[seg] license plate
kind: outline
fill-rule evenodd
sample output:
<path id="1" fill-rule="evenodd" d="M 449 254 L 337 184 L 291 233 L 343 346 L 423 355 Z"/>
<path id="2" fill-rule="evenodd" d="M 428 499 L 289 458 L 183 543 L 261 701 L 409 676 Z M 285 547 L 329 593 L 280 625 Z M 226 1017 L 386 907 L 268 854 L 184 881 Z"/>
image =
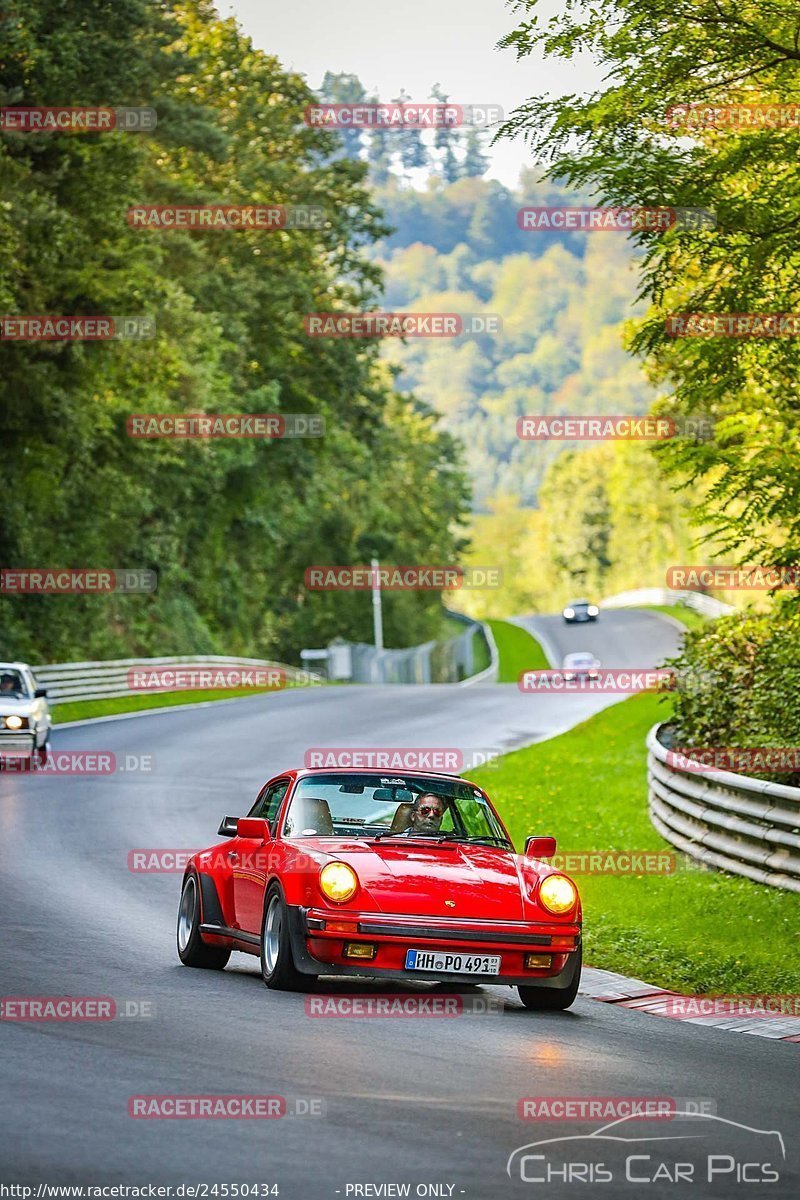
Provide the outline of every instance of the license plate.
<path id="1" fill-rule="evenodd" d="M 406 951 L 405 970 L 454 973 L 469 975 L 496 975 L 500 973 L 501 956 L 493 956 L 410 949 Z"/>

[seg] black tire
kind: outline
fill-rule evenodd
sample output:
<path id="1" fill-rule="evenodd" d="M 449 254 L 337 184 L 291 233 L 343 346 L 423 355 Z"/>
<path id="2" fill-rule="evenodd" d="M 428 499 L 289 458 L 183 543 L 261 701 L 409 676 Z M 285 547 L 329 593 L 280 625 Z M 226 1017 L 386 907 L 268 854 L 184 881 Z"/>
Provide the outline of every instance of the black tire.
<path id="1" fill-rule="evenodd" d="M 208 945 L 203 941 L 200 931 L 201 913 L 199 881 L 195 872 L 190 872 L 184 879 L 179 906 L 177 930 L 177 946 L 179 958 L 183 964 L 190 967 L 220 970 L 226 966 L 231 952 L 228 948 Z"/>
<path id="2" fill-rule="evenodd" d="M 292 953 L 286 904 L 278 883 L 272 883 L 268 889 L 265 901 L 261 935 L 261 969 L 263 981 L 267 987 L 273 990 L 302 991 L 308 987 L 307 978 L 297 970 Z"/>
<path id="3" fill-rule="evenodd" d="M 45 766 L 51 753 L 51 749 L 49 737 L 44 744 L 36 750 L 36 760 L 38 766 Z"/>
<path id="4" fill-rule="evenodd" d="M 575 957 L 576 961 L 574 965 L 573 979 L 567 988 L 559 989 L 540 987 L 533 985 L 519 985 L 517 989 L 521 1000 L 526 1009 L 538 1011 L 562 1011 L 570 1007 L 576 999 L 580 982 L 582 965 L 582 949 L 579 949 Z"/>

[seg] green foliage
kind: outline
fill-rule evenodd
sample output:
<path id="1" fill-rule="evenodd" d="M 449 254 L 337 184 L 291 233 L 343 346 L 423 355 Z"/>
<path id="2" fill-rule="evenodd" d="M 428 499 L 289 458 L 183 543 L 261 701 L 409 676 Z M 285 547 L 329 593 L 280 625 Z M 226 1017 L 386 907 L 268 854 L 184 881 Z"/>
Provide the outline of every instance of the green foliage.
<path id="1" fill-rule="evenodd" d="M 380 260 L 386 271 L 386 306 L 391 309 L 488 314 L 500 317 L 503 329 L 447 339 L 414 339 L 385 346 L 384 357 L 400 371 L 398 380 L 442 414 L 445 428 L 464 443 L 477 509 L 484 512 L 498 493 L 514 493 L 524 505 L 536 504 L 545 471 L 570 444 L 522 442 L 517 435 L 517 418 L 526 414 L 645 413 L 656 398 L 639 365 L 623 348 L 623 325 L 631 314 L 635 278 L 625 239 L 610 233 L 553 235 L 520 231 L 515 215 L 522 204 L 575 203 L 577 197 L 537 185 L 531 173 L 516 194 L 494 181 L 463 179 L 447 188 L 434 184 L 426 192 L 389 186 L 377 194 L 395 232 L 379 244 Z"/>
<path id="2" fill-rule="evenodd" d="M 670 0 L 573 0 L 553 19 L 540 19 L 537 0 L 524 0 L 514 6 L 524 19 L 504 42 L 522 58 L 535 51 L 567 59 L 580 52 L 596 56 L 606 81 L 602 89 L 586 96 L 534 97 L 514 114 L 504 133 L 522 133 L 534 154 L 547 162 L 554 178 L 595 190 L 603 203 L 704 207 L 717 215 L 716 231 L 675 230 L 635 235 L 645 252 L 641 290 L 652 306 L 632 341 L 634 350 L 648 354 L 654 377 L 672 391 L 666 410 L 676 415 L 712 417 L 717 423 L 713 443 L 676 439 L 662 449 L 668 469 L 702 482 L 705 493 L 696 513 L 715 528 L 721 549 L 784 565 L 800 559 L 800 478 L 796 468 L 800 437 L 800 343 L 797 338 L 669 337 L 664 318 L 672 313 L 790 313 L 797 310 L 797 241 L 800 129 L 759 123 L 691 129 L 668 115 L 673 105 L 797 104 L 800 78 L 796 4 L 791 0 L 750 0 L 734 5 L 698 0 L 677 12 Z"/>
<path id="3" fill-rule="evenodd" d="M 153 0 L 86 0 L 77 16 L 55 0 L 33 0 L 6 13 L 0 69 L 0 103 L 141 104 L 156 107 L 160 120 L 155 134 L 5 135 L 0 142 L 0 311 L 9 313 L 140 314 L 155 318 L 158 335 L 151 340 L 105 343 L 0 342 L 0 418 L 5 518 L 0 538 L 0 563 L 9 566 L 155 567 L 160 585 L 154 596 L 36 597 L 0 600 L 1 653 L 39 660 L 220 651 L 286 658 L 335 634 L 365 638 L 372 627 L 368 593 L 307 593 L 302 580 L 309 564 L 362 562 L 376 543 L 387 562 L 448 562 L 456 556 L 467 491 L 455 445 L 423 403 L 396 392 L 374 345 L 350 340 L 312 341 L 303 332 L 303 314 L 320 309 L 370 307 L 379 297 L 380 271 L 363 250 L 385 227 L 364 185 L 366 165 L 334 157 L 332 135 L 303 125 L 302 113 L 313 97 L 300 76 L 285 71 L 202 0 L 170 7 Z M 324 438 L 276 442 L 134 441 L 124 431 L 129 413 L 266 412 L 317 414 L 327 422 Z M 136 231 L 126 225 L 125 210 L 135 203 L 318 203 L 327 213 L 321 229 L 217 233 Z M 387 644 L 422 642 L 439 621 L 439 598 L 432 593 L 405 594 L 385 606 Z"/>
<path id="4" fill-rule="evenodd" d="M 674 697 L 675 719 L 674 744 L 684 747 L 764 748 L 800 746 L 800 706 L 796 703 L 800 688 L 800 614 L 795 603 L 783 600 L 771 614 L 739 613 L 720 618 L 702 629 L 688 632 L 681 654 L 672 661 L 678 673 L 678 687 Z M 763 776 L 800 786 L 800 772 Z"/>
<path id="5" fill-rule="evenodd" d="M 518 496 L 502 495 L 491 499 L 488 513 L 473 516 L 467 562 L 504 568 L 503 589 L 489 593 L 476 591 L 464 596 L 465 611 L 476 617 L 556 610 L 578 593 L 599 597 L 643 586 L 664 587 L 667 567 L 704 553 L 702 541 L 697 546 L 689 528 L 688 513 L 692 493 L 676 495 L 648 444 L 640 442 L 601 443 L 582 451 L 568 450 L 552 461 L 544 473 L 536 511 L 520 507 Z"/>

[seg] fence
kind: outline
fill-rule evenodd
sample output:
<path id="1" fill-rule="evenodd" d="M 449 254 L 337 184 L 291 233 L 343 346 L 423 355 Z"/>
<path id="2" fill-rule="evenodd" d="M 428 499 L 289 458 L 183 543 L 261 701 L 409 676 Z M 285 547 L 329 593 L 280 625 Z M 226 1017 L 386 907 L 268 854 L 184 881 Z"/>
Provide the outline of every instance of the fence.
<path id="1" fill-rule="evenodd" d="M 736 611 L 734 606 L 702 593 L 684 590 L 674 590 L 663 588 L 643 588 L 616 594 L 603 600 L 602 607 L 611 608 L 644 605 L 665 605 L 682 604 L 709 617 L 715 618 Z"/>
<path id="2" fill-rule="evenodd" d="M 351 677 L 354 682 L 381 684 L 391 683 L 416 684 L 461 682 L 466 685 L 497 680 L 498 660 L 497 651 L 490 629 L 481 623 L 461 614 L 447 612 L 449 616 L 465 624 L 464 632 L 444 642 L 431 641 L 405 649 L 379 650 L 372 644 L 349 643 L 352 659 Z M 483 638 L 489 654 L 489 666 L 480 672 L 475 671 L 475 637 Z"/>
<path id="3" fill-rule="evenodd" d="M 703 769 L 702 773 L 676 767 L 669 762 L 664 727 L 656 724 L 647 736 L 649 805 L 650 819 L 660 834 L 674 846 L 696 860 L 710 866 L 779 888 L 800 892 L 800 788 L 756 779 L 727 771 Z"/>
<path id="4" fill-rule="evenodd" d="M 52 664 L 32 668 L 39 684 L 47 688 L 49 699 L 56 702 L 95 700 L 147 694 L 140 690 L 129 688 L 128 675 L 132 669 L 163 670 L 182 668 L 213 671 L 278 669 L 284 672 L 287 681 L 311 682 L 319 678 L 306 672 L 274 662 L 251 658 L 205 655 L 139 659 L 128 659 Z"/>

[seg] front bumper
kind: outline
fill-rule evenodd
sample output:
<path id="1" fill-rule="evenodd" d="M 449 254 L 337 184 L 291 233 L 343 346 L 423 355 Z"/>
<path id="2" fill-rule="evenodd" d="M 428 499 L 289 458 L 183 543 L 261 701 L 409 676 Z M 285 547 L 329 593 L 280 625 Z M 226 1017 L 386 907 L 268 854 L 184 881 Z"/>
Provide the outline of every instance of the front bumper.
<path id="1" fill-rule="evenodd" d="M 441 982 L 538 986 L 559 989 L 567 988 L 572 981 L 581 941 L 580 926 L 576 924 L 552 925 L 517 922 L 467 922 L 444 918 L 389 917 L 384 914 L 333 914 L 328 910 L 288 907 L 288 925 L 296 969 L 307 975 L 345 975 Z M 404 966 L 406 950 L 421 946 L 432 951 L 501 955 L 499 975 L 469 975 L 431 971 L 407 971 Z M 373 960 L 349 961 L 343 956 L 345 943 L 369 942 L 377 948 Z M 551 953 L 551 967 L 525 968 L 525 953 Z M 353 925 L 353 932 L 333 931 L 319 927 L 332 920 L 345 921 Z M 570 939 L 571 949 L 564 945 L 564 939 Z M 561 939 L 561 945 L 553 943 L 553 939 Z"/>
<path id="2" fill-rule="evenodd" d="M 34 730 L 25 730 L 13 731 L 0 729 L 0 759 L 7 758 L 29 757 L 33 755 L 36 747 L 36 734 Z"/>

